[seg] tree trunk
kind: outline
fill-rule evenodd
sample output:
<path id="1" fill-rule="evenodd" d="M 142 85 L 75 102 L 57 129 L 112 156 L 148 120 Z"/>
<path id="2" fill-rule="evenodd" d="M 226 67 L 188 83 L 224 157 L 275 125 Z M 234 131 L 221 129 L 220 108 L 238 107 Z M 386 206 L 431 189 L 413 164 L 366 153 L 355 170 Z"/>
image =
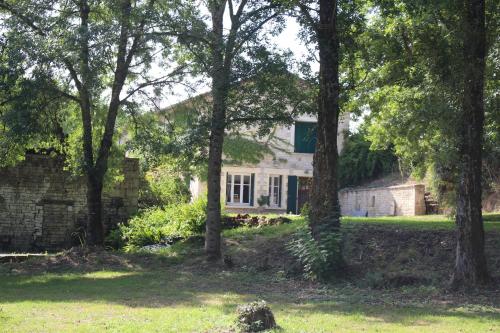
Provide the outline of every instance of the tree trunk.
<path id="1" fill-rule="evenodd" d="M 210 138 L 209 151 L 207 192 L 207 216 L 205 242 L 205 251 L 209 260 L 218 260 L 221 256 L 221 206 L 220 202 L 221 198 L 221 185 L 222 151 L 224 135 L 224 128 L 218 124 L 219 119 L 225 118 L 225 111 L 220 101 L 216 102 L 214 96 L 213 115 Z"/>
<path id="2" fill-rule="evenodd" d="M 452 282 L 452 286 L 456 287 L 467 286 L 475 286 L 489 282 L 489 277 L 484 250 L 484 234 L 481 201 L 482 194 L 481 181 L 483 128 L 484 124 L 484 104 L 483 100 L 484 82 L 485 58 L 486 49 L 485 44 L 485 7 L 484 0 L 464 0 L 464 38 L 463 42 L 464 68 L 464 85 L 460 131 L 459 136 L 459 150 L 460 166 L 459 183 L 457 189 L 457 209 L 456 213 L 457 235 L 456 260 Z"/>
<path id="3" fill-rule="evenodd" d="M 339 112 L 339 42 L 336 24 L 337 18 L 337 7 L 336 0 L 320 0 L 320 22 L 316 27 L 319 47 L 320 69 L 320 87 L 318 101 L 317 140 L 313 163 L 313 181 L 310 200 L 311 208 L 309 216 L 310 227 L 314 238 L 320 242 L 322 232 L 334 231 L 340 227 L 340 209 L 338 199 L 337 170 L 338 157 L 337 146 L 337 139 Z"/>
<path id="4" fill-rule="evenodd" d="M 211 54 L 212 58 L 212 113 L 209 149 L 207 192 L 207 216 L 205 242 L 205 250 L 208 260 L 217 260 L 221 258 L 221 186 L 222 150 L 223 146 L 226 117 L 226 106 L 229 87 L 229 66 L 225 66 L 224 62 L 223 39 L 223 20 L 225 1 L 216 2 L 214 1 L 210 9 L 212 17 L 212 50 Z"/>
<path id="5" fill-rule="evenodd" d="M 103 245 L 104 241 L 104 229 L 102 219 L 102 199 L 103 177 L 95 174 L 94 172 L 89 172 L 87 175 L 87 199 L 88 221 L 88 241 L 89 245 Z"/>
<path id="6" fill-rule="evenodd" d="M 126 0 L 121 2 L 122 18 L 117 57 L 110 102 L 108 107 L 105 127 L 97 157 L 94 161 L 92 128 L 90 82 L 91 73 L 89 63 L 89 47 L 88 24 L 90 9 L 87 0 L 83 0 L 80 4 L 81 30 L 80 43 L 80 66 L 82 74 L 82 82 L 77 84 L 80 97 L 80 105 L 82 113 L 83 135 L 83 144 L 85 164 L 84 168 L 87 178 L 88 230 L 89 234 L 88 241 L 90 245 L 104 245 L 104 225 L 102 219 L 102 193 L 104 177 L 108 169 L 108 161 L 114 134 L 116 120 L 120 106 L 120 94 L 128 74 L 129 67 L 141 36 L 136 35 L 127 55 L 127 47 L 129 36 L 131 8 L 131 0 Z"/>

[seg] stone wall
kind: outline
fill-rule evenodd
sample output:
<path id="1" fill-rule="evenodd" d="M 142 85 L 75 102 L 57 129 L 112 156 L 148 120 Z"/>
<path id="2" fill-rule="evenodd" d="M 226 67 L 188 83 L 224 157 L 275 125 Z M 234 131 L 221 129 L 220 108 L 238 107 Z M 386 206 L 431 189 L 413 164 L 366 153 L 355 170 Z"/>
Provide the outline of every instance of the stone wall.
<path id="1" fill-rule="evenodd" d="M 45 155 L 27 155 L 25 160 L 16 166 L 9 168 L 0 168 L 0 250 L 8 251 L 49 250 L 67 247 L 78 243 L 81 236 L 84 232 L 87 221 L 86 196 L 86 184 L 83 177 L 77 177 L 64 170 L 62 161 Z M 137 159 L 124 159 L 123 168 L 124 181 L 116 185 L 113 189 L 106 191 L 103 196 L 103 220 L 107 228 L 127 219 L 133 213 L 137 210 L 138 187 L 139 181 L 139 167 Z"/>
<path id="2" fill-rule="evenodd" d="M 342 215 L 351 216 L 395 216 L 404 216 L 425 215 L 425 203 L 424 199 L 425 191 L 425 186 L 420 184 L 415 185 L 404 185 L 387 187 L 369 188 L 351 188 L 339 190 L 339 198 Z"/>

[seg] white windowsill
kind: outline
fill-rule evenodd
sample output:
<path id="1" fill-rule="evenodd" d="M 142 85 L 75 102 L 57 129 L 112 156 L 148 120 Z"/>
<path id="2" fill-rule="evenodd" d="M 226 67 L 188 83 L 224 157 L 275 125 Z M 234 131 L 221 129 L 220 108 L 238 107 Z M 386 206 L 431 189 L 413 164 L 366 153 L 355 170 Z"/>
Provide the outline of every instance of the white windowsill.
<path id="1" fill-rule="evenodd" d="M 240 204 L 230 203 L 226 203 L 226 207 L 237 208 L 254 208 L 256 207 L 249 205 L 251 204 Z"/>

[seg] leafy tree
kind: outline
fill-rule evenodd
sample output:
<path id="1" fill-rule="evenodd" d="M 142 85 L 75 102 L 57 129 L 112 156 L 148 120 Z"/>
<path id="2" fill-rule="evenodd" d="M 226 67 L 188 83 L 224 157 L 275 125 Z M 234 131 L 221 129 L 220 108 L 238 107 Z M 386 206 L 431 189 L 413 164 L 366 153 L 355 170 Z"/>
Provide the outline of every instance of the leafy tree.
<path id="1" fill-rule="evenodd" d="M 75 1 L 41 0 L 35 1 L 27 0 L 17 1 L 1 0 L 0 5 L 1 13 L 3 17 L 2 30 L 17 36 L 15 46 L 23 50 L 31 67 L 41 69 L 48 78 L 57 83 L 55 87 L 58 93 L 79 109 L 81 136 L 79 140 L 73 140 L 81 144 L 79 161 L 87 180 L 87 195 L 89 244 L 103 245 L 102 203 L 101 199 L 104 177 L 109 167 L 109 160 L 118 114 L 135 106 L 131 97 L 136 93 L 151 85 L 161 86 L 171 82 L 178 71 L 174 71 L 160 78 L 147 77 L 146 72 L 153 60 L 156 23 L 162 19 L 158 15 L 155 1 L 134 2 L 130 0 L 108 1 L 81 0 Z"/>
<path id="2" fill-rule="evenodd" d="M 375 150 L 371 149 L 371 142 L 366 140 L 364 132 L 349 135 L 346 139 L 345 144 L 339 159 L 339 183 L 340 187 L 355 186 L 382 176 L 388 174 L 396 169 L 397 165 L 397 158 L 391 148 L 380 150 Z"/>
<path id="3" fill-rule="evenodd" d="M 197 8 L 198 2 L 185 2 L 183 10 L 189 23 L 184 25 L 187 29 L 176 32 L 179 40 L 186 48 L 188 52 L 195 61 L 200 74 L 208 76 L 211 80 L 211 91 L 209 99 L 207 130 L 208 135 L 208 194 L 205 250 L 209 259 L 218 259 L 221 255 L 220 239 L 221 225 L 220 185 L 222 161 L 225 134 L 229 131 L 237 131 L 242 127 L 258 127 L 256 135 L 261 136 L 268 135 L 277 122 L 291 123 L 303 100 L 303 94 L 299 88 L 299 80 L 288 72 L 288 67 L 285 55 L 280 55 L 266 47 L 269 43 L 268 36 L 280 31 L 281 27 L 280 23 L 284 8 L 281 3 L 273 1 L 239 0 L 210 0 L 203 3 L 203 11 L 210 13 L 206 18 Z M 200 114 L 208 114 L 202 110 Z"/>
<path id="4" fill-rule="evenodd" d="M 461 54 L 461 3 L 442 0 L 434 2 L 418 1 L 375 1 L 366 31 L 359 40 L 365 44 L 363 48 L 368 56 L 360 58 L 368 72 L 366 79 L 356 88 L 359 98 L 353 103 L 352 108 L 364 109 L 368 108 L 371 112 L 367 119 L 369 140 L 379 149 L 392 145 L 404 168 L 418 178 L 429 172 L 437 175 L 439 181 L 457 184 L 458 170 L 457 138 L 458 114 L 460 110 L 462 91 L 462 58 L 456 55 Z M 498 72 L 498 42 L 494 36 L 498 34 L 498 4 L 487 2 L 487 39 L 488 53 L 485 77 L 485 108 L 486 126 L 484 137 L 486 149 L 483 164 L 486 171 L 500 167 L 497 147 L 500 143 L 497 133 L 499 126 L 498 98 L 494 88 Z M 494 183 L 496 179 L 491 172 L 485 172 L 484 185 Z"/>
<path id="5" fill-rule="evenodd" d="M 65 108 L 67 104 L 55 88 L 57 84 L 49 79 L 40 71 L 35 69 L 32 73 L 33 79 L 26 77 L 27 66 L 22 51 L 12 46 L 10 40 L 11 36 L 4 34 L 0 39 L 0 166 L 13 165 L 23 158 L 26 150 L 39 150 L 45 148 L 48 153 L 50 149 L 63 153 L 66 136 L 62 128 L 65 115 Z"/>
<path id="6" fill-rule="evenodd" d="M 470 119 L 471 108 L 466 112 L 464 97 L 469 96 L 471 87 L 465 85 L 475 80 L 467 77 L 471 72 L 470 48 L 474 49 L 474 43 L 470 47 L 465 45 L 471 41 L 468 30 L 472 25 L 465 21 L 469 12 L 467 2 L 439 1 L 404 1 L 376 1 L 365 37 L 367 51 L 371 56 L 364 59 L 365 67 L 371 69 L 364 84 L 359 89 L 360 98 L 357 102 L 368 106 L 371 112 L 369 119 L 369 138 L 374 147 L 383 147 L 392 144 L 398 157 L 417 175 L 423 176 L 428 168 L 432 167 L 439 178 L 458 189 L 457 207 L 464 204 L 464 200 L 469 200 L 475 212 L 466 218 L 457 216 L 461 230 L 459 234 L 475 235 L 475 246 L 471 253 L 475 256 L 478 267 L 484 267 L 480 258 L 484 255 L 482 237 L 482 223 L 477 220 L 477 206 L 481 199 L 480 184 L 475 183 L 475 193 L 465 193 L 462 187 L 469 182 L 465 181 L 474 168 L 474 177 L 481 176 L 481 172 L 475 169 L 482 164 L 489 170 L 498 168 L 498 150 L 494 148 L 498 146 L 498 95 L 493 87 L 497 87 L 499 42 L 498 37 L 498 1 L 485 2 L 483 13 L 488 23 L 482 33 L 478 33 L 476 42 L 484 41 L 484 65 L 474 61 L 474 73 L 483 76 L 485 84 L 484 96 L 476 88 L 473 100 L 477 103 L 484 99 L 484 114 L 479 103 L 474 109 L 479 118 Z M 464 162 L 464 155 L 473 148 L 477 154 L 482 150 L 481 146 L 469 147 L 464 140 L 463 134 L 474 135 L 478 142 L 485 141 L 485 158 L 475 156 Z M 478 282 L 486 275 L 468 270 L 468 278 L 475 275 Z M 469 132 L 464 120 L 472 124 L 477 132 Z M 483 114 L 486 120 L 486 131 L 482 130 Z M 463 255 L 457 255 L 458 260 L 464 259 Z M 466 232 L 463 225 L 470 225 Z M 476 23 L 485 19 L 474 19 Z M 480 182 L 482 177 L 473 179 Z M 483 82 L 475 81 L 478 86 Z"/>

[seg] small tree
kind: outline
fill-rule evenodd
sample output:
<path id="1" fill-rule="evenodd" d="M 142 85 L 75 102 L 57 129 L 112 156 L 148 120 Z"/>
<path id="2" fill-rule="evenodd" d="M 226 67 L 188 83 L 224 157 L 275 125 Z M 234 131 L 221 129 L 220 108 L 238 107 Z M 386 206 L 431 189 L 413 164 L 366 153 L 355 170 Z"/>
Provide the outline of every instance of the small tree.
<path id="1" fill-rule="evenodd" d="M 290 123 L 302 100 L 297 78 L 290 74 L 286 62 L 275 56 L 265 46 L 268 40 L 262 33 L 266 27 L 272 28 L 266 32 L 271 33 L 280 31 L 280 25 L 271 25 L 272 22 L 279 23 L 284 9 L 280 3 L 275 1 L 225 0 L 211 0 L 204 2 L 210 17 L 205 17 L 193 6 L 194 2 L 186 2 L 184 13 L 189 13 L 189 22 L 188 29 L 177 31 L 178 40 L 184 45 L 195 61 L 200 72 L 211 79 L 210 109 L 208 151 L 208 195 L 205 249 L 208 259 L 215 260 L 221 258 L 221 188 L 220 183 L 225 132 L 232 129 L 236 130 L 242 126 L 258 125 L 260 129 L 256 135 L 264 135 L 278 123 Z"/>

